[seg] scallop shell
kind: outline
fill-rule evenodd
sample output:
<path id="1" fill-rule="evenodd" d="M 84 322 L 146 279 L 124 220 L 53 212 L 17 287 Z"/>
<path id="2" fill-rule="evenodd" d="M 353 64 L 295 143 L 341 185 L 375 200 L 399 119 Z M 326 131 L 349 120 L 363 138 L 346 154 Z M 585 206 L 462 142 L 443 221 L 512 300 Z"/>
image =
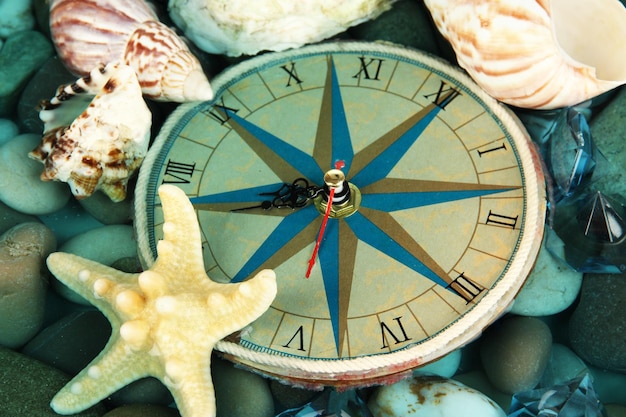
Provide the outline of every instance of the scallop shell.
<path id="1" fill-rule="evenodd" d="M 230 56 L 252 55 L 265 50 L 278 51 L 301 46 L 305 44 L 320 41 L 343 31 L 352 26 L 376 17 L 390 8 L 394 0 L 169 0 L 168 7 L 170 17 L 199 48 L 207 52 L 217 54 L 226 54 Z"/>
<path id="2" fill-rule="evenodd" d="M 110 64 L 94 69 L 88 76 L 78 79 L 75 83 L 60 86 L 52 99 L 43 103 L 39 116 L 44 123 L 44 133 L 41 144 L 28 155 L 44 163 L 44 170 L 40 178 L 45 181 L 54 180 L 68 183 L 73 194 L 79 199 L 90 196 L 95 190 L 100 189 L 114 201 L 120 201 L 125 198 L 128 179 L 139 167 L 147 151 L 150 137 L 151 114 L 145 102 L 135 73 L 131 67 L 121 64 Z"/>
<path id="3" fill-rule="evenodd" d="M 425 0 L 436 26 L 452 45 L 459 63 L 483 89 L 498 100 L 519 107 L 539 109 L 553 109 L 577 104 L 626 83 L 626 9 L 618 0 Z"/>
<path id="4" fill-rule="evenodd" d="M 213 96 L 213 92 L 199 62 L 182 40 L 175 32 L 160 22 L 152 9 L 142 0 L 52 0 L 50 4 L 50 28 L 53 41 L 60 57 L 69 70 L 80 77 L 88 74 L 93 68 L 110 63 L 120 62 L 132 67 L 136 73 L 144 94 L 155 100 L 180 102 L 210 100 Z"/>

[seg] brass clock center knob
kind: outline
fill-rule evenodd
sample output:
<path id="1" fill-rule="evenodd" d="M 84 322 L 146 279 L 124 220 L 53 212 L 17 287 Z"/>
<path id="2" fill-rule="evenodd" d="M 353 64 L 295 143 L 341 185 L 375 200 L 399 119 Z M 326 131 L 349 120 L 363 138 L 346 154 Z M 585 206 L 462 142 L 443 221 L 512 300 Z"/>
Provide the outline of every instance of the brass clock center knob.
<path id="1" fill-rule="evenodd" d="M 354 185 L 346 181 L 345 174 L 339 169 L 331 169 L 324 174 L 324 190 L 314 201 L 315 206 L 320 213 L 324 216 L 328 204 L 330 187 L 335 189 L 331 203 L 330 218 L 345 218 L 355 213 L 359 208 L 361 200 L 361 194 L 358 188 Z"/>

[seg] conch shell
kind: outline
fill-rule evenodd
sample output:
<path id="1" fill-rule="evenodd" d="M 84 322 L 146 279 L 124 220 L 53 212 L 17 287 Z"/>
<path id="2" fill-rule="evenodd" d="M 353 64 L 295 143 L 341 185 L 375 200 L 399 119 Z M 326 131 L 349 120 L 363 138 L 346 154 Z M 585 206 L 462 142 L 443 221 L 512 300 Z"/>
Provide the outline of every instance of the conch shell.
<path id="1" fill-rule="evenodd" d="M 199 48 L 209 53 L 224 54 L 231 56 L 252 55 L 265 50 L 278 51 L 301 46 L 305 44 L 320 41 L 344 31 L 349 27 L 374 18 L 390 8 L 394 0 L 169 0 L 168 7 L 170 17 Z"/>
<path id="2" fill-rule="evenodd" d="M 93 70 L 90 75 L 79 79 L 75 83 L 60 86 L 52 99 L 43 103 L 39 116 L 44 123 L 44 134 L 41 144 L 29 153 L 29 157 L 43 162 L 45 167 L 40 179 L 45 181 L 54 180 L 68 183 L 73 194 L 79 199 L 90 196 L 96 189 L 100 189 L 115 202 L 125 199 L 128 179 L 139 167 L 147 151 L 149 143 L 152 116 L 145 102 L 135 73 L 131 67 L 121 64 L 109 64 Z"/>
<path id="3" fill-rule="evenodd" d="M 456 53 L 458 62 L 485 91 L 500 101 L 523 108 L 550 109 L 575 105 L 626 83 L 626 10 L 619 0 L 424 0 L 438 29 L 451 44 Z"/>
<path id="4" fill-rule="evenodd" d="M 60 57 L 68 69 L 78 76 L 84 76 L 97 66 L 120 62 L 130 66 L 135 71 L 144 94 L 155 100 L 180 102 L 210 100 L 213 96 L 213 92 L 199 62 L 186 45 L 172 30 L 160 22 L 152 9 L 142 0 L 51 0 L 50 5 L 50 28 L 53 41 Z"/>

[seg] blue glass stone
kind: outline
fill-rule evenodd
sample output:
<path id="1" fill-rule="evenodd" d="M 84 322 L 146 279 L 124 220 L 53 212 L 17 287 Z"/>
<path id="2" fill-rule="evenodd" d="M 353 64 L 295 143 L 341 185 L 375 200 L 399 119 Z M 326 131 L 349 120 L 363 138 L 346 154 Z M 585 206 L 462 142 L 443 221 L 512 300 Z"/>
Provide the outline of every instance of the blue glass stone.
<path id="1" fill-rule="evenodd" d="M 339 392 L 331 388 L 327 388 L 311 401 L 303 406 L 283 411 L 275 417 L 373 417 L 357 390 L 351 390 Z"/>
<path id="2" fill-rule="evenodd" d="M 599 401 L 593 387 L 591 378 L 588 373 L 584 375 L 562 384 L 549 387 L 520 392 L 513 396 L 508 417 L 602 417 L 606 416 L 603 406 Z"/>
<path id="3" fill-rule="evenodd" d="M 577 271 L 588 273 L 623 273 L 626 269 L 626 205 L 621 196 L 614 195 L 608 196 L 599 191 L 589 191 L 574 199 L 565 200 L 558 204 L 552 225 L 552 229 L 548 232 L 546 247 L 551 253 L 564 261 Z"/>
<path id="4" fill-rule="evenodd" d="M 595 150 L 589 125 L 583 112 L 573 107 L 562 112 L 548 143 L 543 148 L 550 175 L 553 181 L 553 200 L 558 203 L 562 199 L 570 197 L 583 190 L 590 180 L 596 165 L 595 158 Z"/>

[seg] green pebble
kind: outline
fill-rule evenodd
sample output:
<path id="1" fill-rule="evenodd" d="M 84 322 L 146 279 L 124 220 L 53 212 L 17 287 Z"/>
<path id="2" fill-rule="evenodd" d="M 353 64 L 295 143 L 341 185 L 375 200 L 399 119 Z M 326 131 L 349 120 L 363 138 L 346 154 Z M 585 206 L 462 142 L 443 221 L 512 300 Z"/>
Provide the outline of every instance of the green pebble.
<path id="1" fill-rule="evenodd" d="M 31 30 L 17 32 L 8 38 L 0 51 L 0 117 L 12 116 L 14 112 L 20 93 L 29 79 L 54 52 L 52 44 L 44 35 L 39 32 Z"/>
<path id="2" fill-rule="evenodd" d="M 44 124 L 39 117 L 39 105 L 42 100 L 49 100 L 56 95 L 57 88 L 63 84 L 73 83 L 77 78 L 68 71 L 58 56 L 52 56 L 46 60 L 27 82 L 17 104 L 17 121 L 21 132 L 29 132 L 41 134 L 44 128 Z"/>
<path id="3" fill-rule="evenodd" d="M 626 89 L 621 88 L 608 104 L 590 122 L 590 127 L 593 140 L 601 154 L 597 156 L 597 164 L 593 176 L 593 188 L 601 191 L 608 195 L 613 194 L 626 196 L 626 144 L 624 137 L 626 130 Z"/>
<path id="4" fill-rule="evenodd" d="M 37 222 L 39 221 L 37 217 L 32 215 L 22 213 L 13 209 L 1 202 L 0 203 L 0 234 L 2 234 L 13 227 L 19 224 L 29 222 Z"/>
<path id="5" fill-rule="evenodd" d="M 230 362 L 220 359 L 214 355 L 212 359 L 211 370 L 216 399 L 217 417 L 274 417 L 274 405 L 268 381 L 259 375 L 237 368 Z"/>
<path id="6" fill-rule="evenodd" d="M 392 8 L 373 20 L 368 21 L 349 29 L 349 33 L 359 40 L 372 41 L 386 41 L 414 48 L 437 55 L 440 54 L 435 35 L 437 31 L 430 22 L 428 12 L 423 4 L 410 0 L 402 0 L 395 3 Z"/>
<path id="7" fill-rule="evenodd" d="M 125 405 L 114 409 L 108 412 L 104 417 L 181 417 L 177 410 L 169 407 L 144 404 L 132 404 L 130 405 Z"/>
<path id="8" fill-rule="evenodd" d="M 0 348 L 0 403 L 2 407 L 0 415 L 5 416 L 20 416 L 59 417 L 50 407 L 49 403 L 53 397 L 70 379 L 67 375 L 40 362 L 5 348 Z M 73 415 L 79 417 L 102 417 L 106 411 L 102 405 L 98 404 L 84 411 Z"/>

